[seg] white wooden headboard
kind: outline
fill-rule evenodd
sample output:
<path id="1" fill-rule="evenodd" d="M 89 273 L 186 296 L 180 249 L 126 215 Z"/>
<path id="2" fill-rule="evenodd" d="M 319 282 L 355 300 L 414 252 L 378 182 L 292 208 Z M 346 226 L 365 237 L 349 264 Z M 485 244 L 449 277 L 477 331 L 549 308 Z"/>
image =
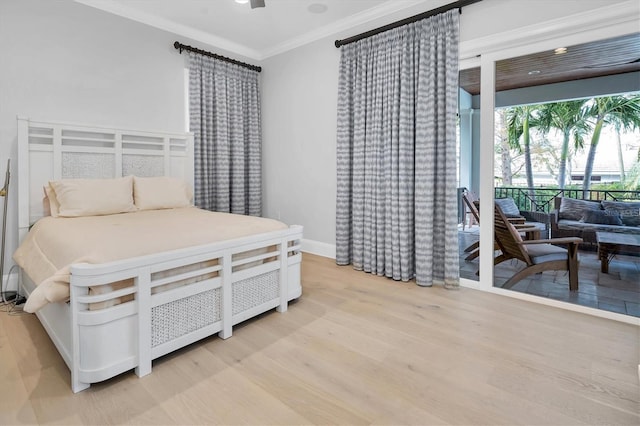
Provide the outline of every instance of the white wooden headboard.
<path id="1" fill-rule="evenodd" d="M 23 117 L 18 117 L 18 165 L 19 233 L 21 239 L 35 221 L 43 216 L 43 185 L 52 180 L 71 178 L 111 178 L 131 175 L 142 176 L 170 176 L 184 178 L 193 188 L 193 135 L 189 133 L 174 133 L 141 131 L 54 122 L 33 121 Z"/>

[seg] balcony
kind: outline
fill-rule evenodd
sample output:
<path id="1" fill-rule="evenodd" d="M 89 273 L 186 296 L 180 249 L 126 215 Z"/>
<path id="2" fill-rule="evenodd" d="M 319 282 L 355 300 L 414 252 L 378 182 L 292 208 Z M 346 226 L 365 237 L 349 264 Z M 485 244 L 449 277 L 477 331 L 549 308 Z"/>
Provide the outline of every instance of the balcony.
<path id="1" fill-rule="evenodd" d="M 583 245 L 580 250 L 579 289 L 575 292 L 569 292 L 567 271 L 551 271 L 538 274 L 518 282 L 511 290 L 538 296 L 632 316 L 640 317 L 640 257 L 636 254 L 617 254 L 610 260 L 608 273 L 602 273 L 597 245 Z M 521 211 L 534 213 L 536 220 L 542 221 L 551 214 L 554 208 L 554 197 L 582 198 L 583 191 L 578 189 L 503 187 L 495 187 L 495 198 L 513 197 Z M 464 228 L 460 224 L 459 230 L 460 264 L 460 277 L 478 281 L 478 259 L 466 261 L 467 254 L 464 249 L 479 239 L 479 225 Z M 585 199 L 596 200 L 629 201 L 640 201 L 640 191 L 590 190 Z M 524 265 L 518 261 L 508 261 L 500 264 L 494 268 L 494 285 L 498 287 Z"/>
<path id="2" fill-rule="evenodd" d="M 628 190 L 590 190 L 584 191 L 581 189 L 563 189 L 547 187 L 536 187 L 532 188 L 514 187 L 494 187 L 494 198 L 513 198 L 521 211 L 533 212 L 550 213 L 554 208 L 553 200 L 557 197 L 563 197 L 599 201 L 603 200 L 620 201 L 640 201 L 640 191 Z"/>

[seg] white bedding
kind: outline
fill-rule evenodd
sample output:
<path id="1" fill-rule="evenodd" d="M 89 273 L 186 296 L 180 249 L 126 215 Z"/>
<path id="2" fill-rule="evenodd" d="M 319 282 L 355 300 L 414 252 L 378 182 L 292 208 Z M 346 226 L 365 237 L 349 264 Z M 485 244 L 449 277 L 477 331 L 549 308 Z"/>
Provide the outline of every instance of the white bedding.
<path id="1" fill-rule="evenodd" d="M 66 301 L 69 297 L 69 266 L 75 263 L 101 263 L 232 239 L 287 228 L 286 224 L 270 219 L 206 211 L 193 207 L 176 209 L 150 210 L 103 216 L 77 217 L 73 218 L 47 217 L 41 219 L 35 224 L 12 257 L 37 286 L 29 297 L 24 309 L 28 312 L 35 312 L 48 303 Z"/>

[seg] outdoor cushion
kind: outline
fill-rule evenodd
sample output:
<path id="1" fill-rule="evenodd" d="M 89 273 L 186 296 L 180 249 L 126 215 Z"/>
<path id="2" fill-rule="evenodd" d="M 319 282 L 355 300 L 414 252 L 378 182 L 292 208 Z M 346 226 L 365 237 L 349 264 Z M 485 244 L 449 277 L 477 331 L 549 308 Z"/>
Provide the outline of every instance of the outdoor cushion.
<path id="1" fill-rule="evenodd" d="M 562 230 L 577 231 L 579 232 L 588 231 L 594 232 L 599 231 L 640 235 L 640 227 L 628 226 L 597 224 L 568 220 L 560 220 L 557 224 L 558 229 Z"/>
<path id="2" fill-rule="evenodd" d="M 499 206 L 507 218 L 521 217 L 520 212 L 515 202 L 512 198 L 502 198 L 498 199 L 495 199 L 495 203 Z"/>
<path id="3" fill-rule="evenodd" d="M 601 210 L 601 206 L 600 202 L 575 199 L 563 197 L 561 201 L 559 212 L 559 219 L 580 220 L 585 212 L 585 211 L 590 210 Z"/>
<path id="4" fill-rule="evenodd" d="M 525 221 L 523 227 L 534 227 L 541 231 L 545 231 L 547 228 L 545 223 L 539 222 L 535 222 Z"/>
<path id="5" fill-rule="evenodd" d="M 612 210 L 617 211 L 620 215 L 623 224 L 627 226 L 640 226 L 640 202 L 627 202 L 611 201 L 604 200 L 602 203 L 603 208 L 607 210 Z"/>
<path id="6" fill-rule="evenodd" d="M 582 222 L 598 224 L 612 225 L 616 225 L 620 226 L 623 225 L 619 212 L 615 210 L 586 210 L 583 215 L 580 221 Z"/>
<path id="7" fill-rule="evenodd" d="M 527 251 L 533 263 L 533 264 L 537 264 L 549 261 L 560 260 L 567 260 L 567 251 L 566 249 L 549 244 L 532 244 L 528 245 L 525 245 Z"/>

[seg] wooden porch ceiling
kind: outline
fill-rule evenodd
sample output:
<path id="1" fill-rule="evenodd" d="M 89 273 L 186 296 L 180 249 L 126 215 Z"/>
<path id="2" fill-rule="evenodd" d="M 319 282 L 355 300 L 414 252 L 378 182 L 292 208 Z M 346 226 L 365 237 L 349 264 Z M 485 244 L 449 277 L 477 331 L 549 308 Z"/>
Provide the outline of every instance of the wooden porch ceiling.
<path id="1" fill-rule="evenodd" d="M 498 62 L 496 66 L 496 91 L 506 90 L 582 79 L 603 76 L 619 74 L 640 70 L 640 32 L 630 35 L 567 47 L 566 53 L 557 54 L 552 50 L 503 60 Z M 480 94 L 480 68 L 474 68 L 460 71 L 460 86 L 473 95 Z"/>

